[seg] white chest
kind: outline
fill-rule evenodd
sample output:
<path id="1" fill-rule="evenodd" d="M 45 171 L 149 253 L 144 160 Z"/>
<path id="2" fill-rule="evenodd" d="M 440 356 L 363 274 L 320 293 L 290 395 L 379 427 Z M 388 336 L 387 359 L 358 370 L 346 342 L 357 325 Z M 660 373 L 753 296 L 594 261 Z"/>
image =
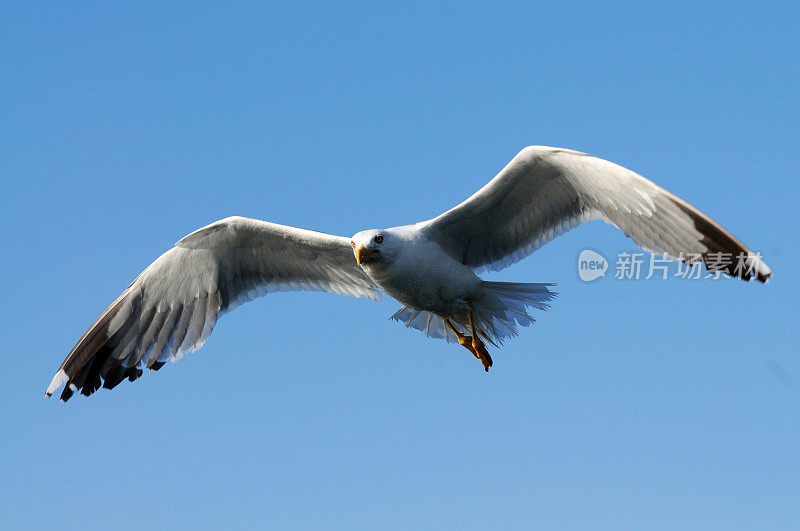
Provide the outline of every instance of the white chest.
<path id="1" fill-rule="evenodd" d="M 473 298 L 480 284 L 480 280 L 471 269 L 458 262 L 445 253 L 440 246 L 428 241 L 412 241 L 403 246 L 402 250 L 396 254 L 389 260 L 370 265 L 365 270 L 381 289 L 405 305 L 416 309 L 430 311 L 444 311 L 464 307 L 464 298 Z"/>

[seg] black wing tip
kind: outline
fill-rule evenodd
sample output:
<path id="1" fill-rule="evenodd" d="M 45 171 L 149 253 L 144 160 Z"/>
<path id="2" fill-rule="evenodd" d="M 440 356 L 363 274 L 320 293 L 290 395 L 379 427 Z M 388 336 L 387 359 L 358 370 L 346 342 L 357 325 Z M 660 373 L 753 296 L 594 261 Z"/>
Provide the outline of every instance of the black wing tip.
<path id="1" fill-rule="evenodd" d="M 745 274 L 738 277 L 744 280 L 749 281 L 756 280 L 764 284 L 768 282 L 772 275 L 771 269 L 765 272 L 761 271 L 753 271 L 752 269 L 748 269 Z"/>
<path id="2" fill-rule="evenodd" d="M 66 402 L 78 391 L 84 396 L 88 397 L 101 388 L 108 389 L 113 389 L 120 383 L 125 380 L 133 382 L 143 375 L 143 370 L 137 366 L 129 367 L 123 367 L 121 366 L 113 373 L 102 379 L 87 381 L 80 387 L 71 381 L 67 382 L 59 400 Z M 51 394 L 46 393 L 49 397 Z"/>
<path id="3" fill-rule="evenodd" d="M 133 382 L 142 376 L 145 371 L 137 366 L 127 367 L 120 365 L 116 370 L 104 377 L 92 380 L 86 379 L 82 385 L 78 386 L 75 382 L 78 378 L 71 377 L 68 379 L 60 397 L 60 401 L 66 402 L 77 392 L 82 395 L 88 397 L 101 388 L 108 389 L 113 389 L 120 383 L 125 380 Z M 155 361 L 149 368 L 156 371 L 165 365 L 167 361 Z M 53 391 L 49 390 L 45 392 L 45 397 L 52 397 Z"/>
<path id="4" fill-rule="evenodd" d="M 759 254 L 751 252 L 745 245 L 718 224 L 700 212 L 679 200 L 673 199 L 673 203 L 689 216 L 698 232 L 703 236 L 700 242 L 708 250 L 701 255 L 707 270 L 711 273 L 721 272 L 735 278 L 739 278 L 746 281 L 757 280 L 762 283 L 766 283 L 770 279 L 772 272 L 761 259 Z"/>
<path id="5" fill-rule="evenodd" d="M 75 390 L 77 389 L 75 385 L 69 382 L 65 386 L 60 398 L 61 402 L 67 402 L 73 395 Z"/>
<path id="6" fill-rule="evenodd" d="M 85 365 L 72 374 L 59 372 L 48 390 L 46 394 L 50 396 L 55 389 L 53 384 L 60 383 L 66 384 L 60 398 L 65 403 L 77 392 L 87 397 L 102 387 L 111 390 L 124 380 L 134 381 L 143 374 L 143 370 L 137 366 L 125 367 L 123 359 L 118 360 L 110 359 L 114 349 L 106 343 L 98 349 Z"/>
<path id="7" fill-rule="evenodd" d="M 108 329 L 110 320 L 117 315 L 118 306 L 112 305 L 87 332 L 69 355 L 51 383 L 46 393 L 48 397 L 62 385 L 66 384 L 60 398 L 66 403 L 76 392 L 88 397 L 101 388 L 112 389 L 124 380 L 134 381 L 144 373 L 139 364 L 126 367 L 124 357 L 119 359 L 112 356 L 119 341 L 119 331 L 110 335 Z"/>
<path id="8" fill-rule="evenodd" d="M 707 256 L 712 253 L 707 253 L 702 256 L 707 270 L 711 273 L 723 273 L 733 278 L 738 278 L 747 282 L 753 281 L 757 281 L 765 285 L 772 276 L 772 271 L 768 270 L 766 272 L 750 267 L 737 268 L 731 265 L 716 267 L 713 266 L 714 259 Z M 753 255 L 744 255 L 748 257 Z"/>

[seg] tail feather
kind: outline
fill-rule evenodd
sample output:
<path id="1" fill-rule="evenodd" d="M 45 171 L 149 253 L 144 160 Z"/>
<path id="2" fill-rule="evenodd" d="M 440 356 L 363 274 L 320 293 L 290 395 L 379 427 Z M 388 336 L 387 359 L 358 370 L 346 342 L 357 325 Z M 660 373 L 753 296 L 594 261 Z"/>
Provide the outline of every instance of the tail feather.
<path id="1" fill-rule="evenodd" d="M 483 281 L 482 286 L 490 295 L 494 295 L 500 301 L 501 305 L 505 305 L 509 308 L 527 314 L 525 310 L 529 306 L 543 311 L 549 308 L 549 302 L 557 296 L 556 292 L 550 290 L 549 288 L 556 285 L 551 283 L 525 283 L 491 282 Z"/>
<path id="2" fill-rule="evenodd" d="M 445 324 L 441 317 L 430 312 L 417 310 L 404 306 L 389 318 L 403 323 L 408 327 L 417 329 L 426 334 L 426 336 L 434 338 L 442 338 L 449 342 L 457 342 L 457 338 Z"/>
<path id="3" fill-rule="evenodd" d="M 556 284 L 542 283 L 517 283 L 484 281 L 480 284 L 485 293 L 484 298 L 475 304 L 476 327 L 481 335 L 492 343 L 502 344 L 504 340 L 518 335 L 517 325 L 528 326 L 535 322 L 535 318 L 528 314 L 528 308 L 544 311 L 549 308 L 551 302 L 558 294 L 548 289 Z M 399 321 L 412 328 L 420 330 L 430 337 L 444 339 L 449 342 L 458 342 L 456 337 L 439 315 L 430 312 L 413 309 L 404 306 L 390 318 Z M 467 314 L 450 316 L 450 320 L 459 331 L 467 335 L 471 334 L 469 327 Z"/>

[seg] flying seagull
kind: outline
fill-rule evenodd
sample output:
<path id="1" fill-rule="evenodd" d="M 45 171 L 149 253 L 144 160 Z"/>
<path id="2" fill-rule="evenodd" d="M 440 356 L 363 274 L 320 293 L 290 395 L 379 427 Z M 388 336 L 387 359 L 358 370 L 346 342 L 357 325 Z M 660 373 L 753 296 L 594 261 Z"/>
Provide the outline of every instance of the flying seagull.
<path id="1" fill-rule="evenodd" d="M 382 291 L 405 305 L 391 317 L 430 336 L 461 344 L 480 361 L 487 372 L 493 363 L 485 343 L 497 346 L 517 334 L 517 325 L 527 326 L 535 321 L 528 309 L 545 310 L 554 296 L 553 284 L 492 282 L 482 280 L 476 273 L 501 269 L 521 259 L 560 234 L 587 221 L 600 219 L 617 227 L 644 249 L 690 263 L 702 260 L 709 272 L 720 272 L 746 280 L 768 281 L 772 271 L 756 254 L 709 217 L 686 202 L 630 170 L 597 157 L 567 149 L 533 146 L 523 149 L 496 177 L 464 202 L 433 219 L 405 226 L 361 231 L 347 238 L 240 217 L 226 218 L 191 233 L 147 267 L 86 331 L 60 366 L 45 394 L 49 396 L 66 383 L 61 399 L 67 401 L 77 389 L 87 397 L 101 386 L 111 389 L 124 380 L 137 380 L 145 367 L 155 370 L 204 344 L 220 316 L 245 302 L 274 291 L 317 290 L 379 300 Z"/>

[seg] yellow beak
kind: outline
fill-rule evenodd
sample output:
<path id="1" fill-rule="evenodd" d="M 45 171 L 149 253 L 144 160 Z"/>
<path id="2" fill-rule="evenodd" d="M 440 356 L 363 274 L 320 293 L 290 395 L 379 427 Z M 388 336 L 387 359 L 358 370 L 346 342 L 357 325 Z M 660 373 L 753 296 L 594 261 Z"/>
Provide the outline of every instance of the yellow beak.
<path id="1" fill-rule="evenodd" d="M 371 256 L 379 251 L 373 249 L 369 250 L 362 244 L 358 250 L 357 249 L 356 255 L 356 259 L 358 264 L 360 265 Z"/>

